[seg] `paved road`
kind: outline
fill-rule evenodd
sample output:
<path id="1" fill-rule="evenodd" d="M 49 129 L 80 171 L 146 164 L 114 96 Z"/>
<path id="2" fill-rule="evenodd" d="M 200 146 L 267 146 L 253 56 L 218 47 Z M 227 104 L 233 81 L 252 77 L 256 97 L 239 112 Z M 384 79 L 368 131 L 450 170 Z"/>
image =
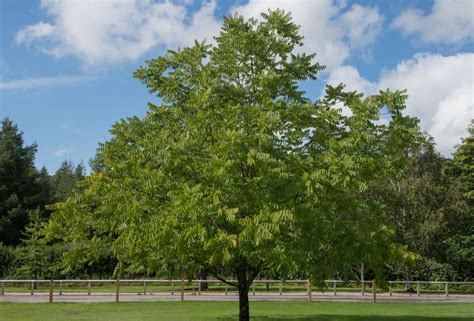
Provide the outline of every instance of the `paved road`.
<path id="1" fill-rule="evenodd" d="M 377 294 L 377 302 L 467 302 L 474 303 L 474 295 L 451 295 L 447 297 L 443 295 L 423 295 L 395 294 L 391 296 L 387 294 Z M 59 295 L 55 293 L 54 298 L 55 302 L 115 302 L 115 293 L 95 293 L 91 295 L 83 294 L 69 294 Z M 372 301 L 372 294 L 363 296 L 360 294 L 340 292 L 335 296 L 331 294 L 312 293 L 313 301 L 367 302 Z M 20 302 L 31 303 L 48 302 L 49 297 L 47 293 L 40 293 L 32 295 L 28 293 L 7 293 L 0 297 L 0 302 Z M 120 301 L 179 301 L 180 297 L 179 293 L 174 295 L 166 294 L 135 294 L 125 293 L 120 295 Z M 281 295 L 272 293 L 270 294 L 259 294 L 255 295 L 249 294 L 250 301 L 275 301 L 308 300 L 307 295 L 303 293 L 285 294 Z M 220 293 L 207 293 L 200 295 L 185 293 L 185 301 L 234 301 L 238 300 L 238 296 L 234 293 L 227 295 Z"/>

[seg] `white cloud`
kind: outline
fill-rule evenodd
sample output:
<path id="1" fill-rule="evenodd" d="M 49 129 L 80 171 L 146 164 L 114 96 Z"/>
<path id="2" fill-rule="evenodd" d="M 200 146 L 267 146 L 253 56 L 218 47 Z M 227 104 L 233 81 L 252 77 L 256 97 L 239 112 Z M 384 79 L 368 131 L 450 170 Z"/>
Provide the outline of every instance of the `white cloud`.
<path id="1" fill-rule="evenodd" d="M 351 66 L 340 66 L 330 73 L 327 82 L 328 85 L 336 86 L 342 83 L 346 85 L 345 90 L 350 91 L 356 91 L 369 94 L 374 92 L 377 86 L 377 84 L 369 81 L 360 75 L 357 69 Z"/>
<path id="2" fill-rule="evenodd" d="M 54 32 L 55 27 L 48 23 L 40 22 L 34 25 L 30 25 L 22 29 L 16 34 L 15 39 L 17 43 L 28 44 L 37 39 L 46 37 L 51 36 Z"/>
<path id="3" fill-rule="evenodd" d="M 145 53 L 157 47 L 172 48 L 191 44 L 194 39 L 206 39 L 211 42 L 213 36 L 218 34 L 221 22 L 215 17 L 217 0 L 204 1 L 197 11 L 190 13 L 189 1 L 116 0 L 81 1 L 77 0 L 41 0 L 41 6 L 50 16 L 52 21 L 39 23 L 27 26 L 17 32 L 16 41 L 20 44 L 36 44 L 40 50 L 50 55 L 60 57 L 70 55 L 75 56 L 89 66 L 105 63 L 114 63 L 137 59 Z M 305 38 L 305 47 L 301 50 L 318 53 L 317 60 L 327 66 L 330 71 L 349 57 L 351 48 L 358 48 L 373 42 L 380 33 L 383 19 L 376 8 L 354 5 L 349 8 L 342 1 L 322 0 L 315 1 L 305 0 L 286 1 L 250 0 L 249 3 L 232 8 L 231 12 L 236 10 L 247 17 L 259 17 L 261 12 L 266 11 L 270 8 L 279 8 L 292 12 L 294 21 L 301 26 L 301 31 Z"/>
<path id="4" fill-rule="evenodd" d="M 434 137 L 442 154 L 449 155 L 453 150 L 454 145 L 460 142 L 460 138 L 467 135 L 467 128 L 470 120 L 474 118 L 474 53 L 463 53 L 452 56 L 444 56 L 436 54 L 418 54 L 413 57 L 415 58 L 400 62 L 394 69 L 383 72 L 378 82 L 371 82 L 361 76 L 355 68 L 350 66 L 342 66 L 336 69 L 330 74 L 328 82 L 334 85 L 341 82 L 346 84 L 348 90 L 358 90 L 369 94 L 381 89 L 407 89 L 409 97 L 407 101 L 407 113 L 420 119 L 421 128 Z"/>
<path id="5" fill-rule="evenodd" d="M 453 146 L 460 143 L 460 137 L 467 137 L 467 127 L 470 119 L 474 118 L 474 82 L 466 83 L 455 89 L 444 99 L 439 104 L 436 113 L 431 120 L 433 124 L 429 132 L 435 137 L 439 137 L 437 141 L 440 149 L 444 151 L 451 150 Z"/>
<path id="6" fill-rule="evenodd" d="M 346 30 L 345 32 L 350 40 L 352 47 L 363 47 L 375 41 L 382 31 L 383 17 L 379 13 L 377 8 L 364 7 L 355 3 L 350 10 L 342 15 L 339 20 Z"/>
<path id="7" fill-rule="evenodd" d="M 174 3 L 170 1 L 156 2 L 149 0 L 100 0 L 90 1 L 68 0 L 41 0 L 41 6 L 51 16 L 52 22 L 47 24 L 43 22 L 25 27 L 17 32 L 16 41 L 20 44 L 36 43 L 43 52 L 58 57 L 69 55 L 75 56 L 89 66 L 105 63 L 113 63 L 136 59 L 156 46 L 173 47 L 186 45 L 196 38 L 200 39 L 205 38 L 211 40 L 213 35 L 219 30 L 219 24 L 214 16 L 217 1 L 204 2 L 198 10 L 189 16 L 187 12 L 186 2 Z"/>
<path id="8" fill-rule="evenodd" d="M 80 76 L 57 76 L 55 77 L 42 77 L 22 79 L 19 80 L 5 81 L 0 82 L 0 90 L 24 90 L 36 88 L 49 87 L 60 85 L 65 85 L 85 81 L 91 78 Z"/>
<path id="9" fill-rule="evenodd" d="M 246 4 L 232 8 L 246 17 L 259 17 L 261 12 L 267 12 L 269 8 L 274 9 L 279 8 L 292 13 L 293 20 L 301 27 L 300 31 L 304 38 L 305 45 L 302 50 L 310 53 L 317 52 L 316 60 L 327 66 L 328 70 L 332 70 L 343 63 L 350 56 L 351 47 L 361 47 L 374 41 L 381 30 L 383 19 L 376 8 L 353 5 L 350 9 L 343 12 L 346 6 L 343 2 L 337 2 L 329 0 L 308 1 L 302 0 L 287 1 L 283 0 L 251 0 Z"/>
<path id="10" fill-rule="evenodd" d="M 54 152 L 54 156 L 58 157 L 62 157 L 66 155 L 71 153 L 73 149 L 71 148 L 61 148 Z"/>
<path id="11" fill-rule="evenodd" d="M 469 41 L 474 39 L 474 2 L 471 0 L 436 0 L 434 3 L 430 13 L 426 15 L 421 10 L 411 9 L 406 10 L 392 22 L 392 27 L 399 29 L 406 35 L 419 34 L 422 41 L 426 43 L 441 43 L 450 44 L 459 43 L 463 41 Z"/>

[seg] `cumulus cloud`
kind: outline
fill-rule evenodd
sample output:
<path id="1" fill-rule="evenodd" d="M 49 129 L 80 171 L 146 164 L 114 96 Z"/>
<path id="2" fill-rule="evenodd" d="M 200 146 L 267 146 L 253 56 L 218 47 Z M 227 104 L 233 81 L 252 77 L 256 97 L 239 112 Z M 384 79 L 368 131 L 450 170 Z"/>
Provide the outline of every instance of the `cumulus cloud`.
<path id="1" fill-rule="evenodd" d="M 351 9 L 342 15 L 339 20 L 341 24 L 345 29 L 344 31 L 350 41 L 352 47 L 363 47 L 375 41 L 382 31 L 383 17 L 379 12 L 377 8 L 366 7 L 356 4 L 354 4 Z"/>
<path id="2" fill-rule="evenodd" d="M 377 84 L 371 82 L 360 75 L 357 69 L 351 66 L 340 66 L 330 73 L 327 82 L 328 85 L 336 86 L 342 83 L 346 85 L 345 90 L 350 91 L 356 91 L 369 94 L 374 92 L 377 88 Z"/>
<path id="3" fill-rule="evenodd" d="M 432 8 L 430 14 L 425 14 L 421 11 L 416 9 L 407 9 L 392 21 L 392 27 L 399 29 L 406 35 L 419 34 L 422 41 L 426 43 L 438 43 L 451 44 L 474 40 L 474 2 L 471 0 L 435 0 Z"/>
<path id="4" fill-rule="evenodd" d="M 171 48 L 188 45 L 195 39 L 205 38 L 209 41 L 219 32 L 220 22 L 215 16 L 217 0 L 204 1 L 196 11 L 192 12 L 188 1 L 118 0 L 113 1 L 109 0 L 82 1 L 76 0 L 41 0 L 41 6 L 51 17 L 51 22 L 42 22 L 24 27 L 16 33 L 16 42 L 20 44 L 35 44 L 42 52 L 59 57 L 70 55 L 75 56 L 89 66 L 105 63 L 114 63 L 138 59 L 143 54 L 156 47 Z M 349 56 L 352 48 L 359 48 L 375 41 L 382 28 L 383 19 L 377 8 L 358 5 L 348 7 L 342 1 L 322 0 L 315 1 L 305 0 L 286 1 L 250 0 L 248 3 L 232 8 L 231 12 L 237 11 L 247 17 L 258 17 L 264 10 L 280 8 L 292 13 L 295 22 L 301 26 L 301 31 L 305 39 L 305 47 L 301 49 L 307 52 L 318 52 L 317 60 L 326 66 L 330 70 L 342 64 Z"/>
<path id="5" fill-rule="evenodd" d="M 62 157 L 66 155 L 71 153 L 73 149 L 71 148 L 60 148 L 62 149 L 58 149 L 55 153 L 54 151 L 54 156 L 58 157 Z"/>
<path id="6" fill-rule="evenodd" d="M 71 84 L 88 80 L 90 78 L 82 76 L 57 76 L 55 77 L 41 77 L 22 79 L 19 80 L 3 81 L 0 82 L 0 90 L 24 90 L 36 88 L 52 87 L 54 86 Z"/>
<path id="7" fill-rule="evenodd" d="M 50 16 L 53 22 L 49 23 L 42 22 L 27 26 L 18 31 L 16 35 L 16 41 L 20 44 L 27 44 L 34 43 L 44 52 L 51 55 L 60 57 L 70 55 L 77 57 L 87 65 L 94 65 L 107 62 L 112 63 L 136 59 L 151 49 L 158 46 L 171 47 L 189 45 L 192 40 L 205 38 L 210 39 L 219 29 L 219 22 L 213 17 L 216 6 L 216 0 L 204 2 L 200 8 L 192 14 L 187 14 L 187 2 L 175 3 L 169 1 L 157 2 L 150 0 L 97 0 L 93 1 L 65 0 L 41 0 L 41 6 Z"/>
<path id="8" fill-rule="evenodd" d="M 409 95 L 406 112 L 420 119 L 421 128 L 434 137 L 442 154 L 448 155 L 453 151 L 453 147 L 460 142 L 460 138 L 467 135 L 467 128 L 470 120 L 474 118 L 474 53 L 463 53 L 452 56 L 444 56 L 436 54 L 417 54 L 411 59 L 403 61 L 393 69 L 384 71 L 377 82 L 371 82 L 360 75 L 354 67 L 348 66 L 342 66 L 337 68 L 330 74 L 328 82 L 333 85 L 340 83 L 345 83 L 348 90 L 357 90 L 370 94 L 382 89 L 407 89 Z"/>
<path id="9" fill-rule="evenodd" d="M 293 21 L 301 26 L 300 31 L 304 38 L 305 47 L 300 49 L 306 52 L 317 52 L 317 61 L 327 66 L 328 70 L 332 70 L 343 63 L 350 56 L 351 47 L 360 47 L 375 41 L 382 28 L 383 18 L 376 8 L 354 5 L 348 10 L 343 2 L 336 2 L 329 0 L 310 1 L 298 0 L 291 1 L 279 0 L 251 0 L 246 4 L 234 7 L 233 11 L 248 17 L 258 17 L 261 12 L 266 12 L 270 9 L 275 9 L 279 8 L 292 13 Z"/>

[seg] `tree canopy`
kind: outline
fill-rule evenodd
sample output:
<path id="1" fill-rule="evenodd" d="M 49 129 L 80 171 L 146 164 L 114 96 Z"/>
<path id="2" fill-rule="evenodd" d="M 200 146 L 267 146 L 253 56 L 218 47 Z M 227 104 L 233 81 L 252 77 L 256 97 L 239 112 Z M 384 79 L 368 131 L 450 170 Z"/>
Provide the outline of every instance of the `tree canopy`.
<path id="1" fill-rule="evenodd" d="M 218 278 L 239 288 L 240 320 L 249 320 L 248 290 L 252 282 L 261 272 L 270 271 L 289 276 L 304 273 L 317 281 L 362 261 L 376 271 L 396 249 L 389 241 L 392 231 L 383 219 L 384 204 L 370 193 L 381 177 L 398 177 L 408 166 L 408 152 L 420 137 L 416 119 L 404 116 L 406 93 L 388 90 L 367 97 L 355 92 L 345 92 L 343 86 L 327 87 L 325 98 L 312 102 L 299 87 L 302 81 L 314 79 L 323 66 L 315 63 L 315 54 L 298 53 L 303 40 L 289 14 L 277 10 L 262 14 L 261 18 L 246 20 L 237 14 L 224 19 L 222 29 L 212 45 L 196 41 L 194 45 L 147 61 L 134 75 L 160 98 L 160 105 L 149 103 L 150 109 L 144 118 L 132 117 L 116 123 L 111 130 L 112 138 L 100 146 L 95 161 L 100 169 L 88 177 L 76 193 L 58 206 L 49 224 L 49 237 L 62 239 L 73 244 L 65 266 L 77 259 L 97 255 L 105 244 L 110 244 L 119 263 L 117 271 L 142 271 L 167 272 L 176 275 L 203 268 Z M 342 113 L 339 106 L 347 106 L 352 113 L 348 116 Z M 386 114 L 387 123 L 380 121 L 382 113 Z"/>

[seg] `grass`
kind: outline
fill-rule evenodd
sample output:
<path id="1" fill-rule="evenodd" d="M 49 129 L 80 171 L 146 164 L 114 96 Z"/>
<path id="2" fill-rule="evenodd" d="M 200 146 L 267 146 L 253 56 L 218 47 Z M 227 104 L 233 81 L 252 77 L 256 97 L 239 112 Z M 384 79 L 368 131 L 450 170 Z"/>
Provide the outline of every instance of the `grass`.
<path id="1" fill-rule="evenodd" d="M 226 321 L 237 320 L 238 302 L 189 302 L 134 302 L 108 303 L 0 303 L 0 321 L 41 321 L 45 320 L 66 321 L 94 320 L 101 321 L 149 320 L 164 321 Z M 327 302 L 309 302 L 285 301 L 281 302 L 251 302 L 251 309 L 252 321 L 281 321 L 285 320 L 294 321 L 472 321 L 474 316 L 474 304 L 468 303 L 383 303 L 373 304 L 369 303 Z"/>

